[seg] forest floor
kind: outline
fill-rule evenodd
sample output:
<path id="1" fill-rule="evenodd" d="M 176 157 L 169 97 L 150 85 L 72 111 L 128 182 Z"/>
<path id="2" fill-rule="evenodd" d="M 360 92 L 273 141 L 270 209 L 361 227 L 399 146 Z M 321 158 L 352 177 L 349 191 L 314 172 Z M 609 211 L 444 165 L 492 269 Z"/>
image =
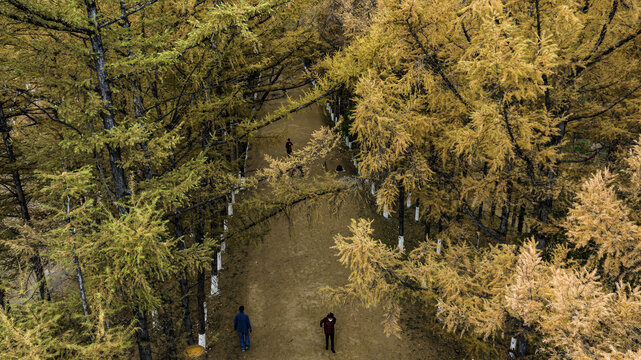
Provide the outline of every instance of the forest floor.
<path id="1" fill-rule="evenodd" d="M 327 201 L 319 201 L 309 205 L 301 202 L 287 213 L 278 215 L 269 222 L 269 232 L 259 241 L 247 244 L 229 244 L 223 258 L 224 269 L 220 275 L 220 295 L 210 300 L 209 337 L 213 342 L 209 345 L 208 359 L 387 359 L 466 359 L 456 341 L 428 331 L 422 324 L 426 319 L 413 309 L 418 305 L 407 305 L 403 312 L 403 331 L 400 338 L 383 334 L 383 312 L 376 308 L 365 308 L 358 303 L 338 306 L 324 300 L 319 290 L 326 286 L 336 287 L 347 283 L 348 271 L 338 261 L 333 238 L 340 233 L 347 235 L 351 218 L 376 217 L 368 200 L 363 196 L 355 195 L 338 206 Z M 313 105 L 265 128 L 251 141 L 248 163 L 248 172 L 266 165 L 263 155 L 286 156 L 284 142 L 290 137 L 295 150 L 302 148 L 310 138 L 311 132 L 328 123 L 322 106 Z M 244 305 L 252 323 L 251 346 L 247 352 L 241 352 L 237 335 L 233 328 L 233 319 L 239 305 Z M 336 333 L 336 355 L 325 349 L 323 332 L 319 325 L 320 319 L 332 311 L 337 318 Z M 348 170 L 347 175 L 354 173 L 349 154 L 344 148 L 331 155 L 316 171 L 333 170 L 339 162 Z M 274 107 L 284 103 L 286 99 L 274 101 L 269 107 Z M 387 220 L 391 228 L 395 228 L 395 220 Z M 298 96 L 301 92 L 290 92 L 290 96 Z M 405 238 L 412 237 L 411 228 Z"/>

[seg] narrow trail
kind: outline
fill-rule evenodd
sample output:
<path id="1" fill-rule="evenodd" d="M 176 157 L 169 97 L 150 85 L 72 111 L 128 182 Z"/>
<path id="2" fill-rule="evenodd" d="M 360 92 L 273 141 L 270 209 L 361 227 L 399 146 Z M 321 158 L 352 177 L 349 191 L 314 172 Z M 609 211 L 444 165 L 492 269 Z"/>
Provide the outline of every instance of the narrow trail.
<path id="1" fill-rule="evenodd" d="M 269 232 L 259 244 L 228 245 L 220 278 L 221 295 L 214 300 L 215 305 L 210 318 L 211 344 L 207 359 L 443 359 L 435 349 L 416 349 L 407 338 L 386 337 L 383 331 L 381 310 L 373 308 L 366 309 L 358 304 L 337 306 L 324 303 L 318 290 L 325 286 L 340 286 L 347 282 L 348 271 L 338 262 L 333 238 L 338 233 L 347 234 L 350 219 L 369 215 L 362 201 L 355 197 L 353 201 L 347 201 L 340 206 L 338 213 L 330 215 L 333 204 L 318 202 L 311 206 L 299 204 L 288 214 L 281 214 L 269 223 Z M 294 144 L 294 149 L 300 149 L 307 143 L 313 131 L 325 124 L 323 109 L 317 104 L 295 114 L 292 119 L 279 121 L 261 130 L 251 144 L 248 162 L 248 171 L 265 166 L 264 155 L 286 156 L 284 142 L 289 136 Z M 244 305 L 252 323 L 251 346 L 249 351 L 241 352 L 237 335 L 233 328 L 233 318 L 239 305 Z M 324 348 L 324 337 L 318 321 L 330 311 L 336 315 L 336 355 Z M 347 152 L 339 152 L 325 162 L 330 170 L 340 163 L 352 172 Z"/>

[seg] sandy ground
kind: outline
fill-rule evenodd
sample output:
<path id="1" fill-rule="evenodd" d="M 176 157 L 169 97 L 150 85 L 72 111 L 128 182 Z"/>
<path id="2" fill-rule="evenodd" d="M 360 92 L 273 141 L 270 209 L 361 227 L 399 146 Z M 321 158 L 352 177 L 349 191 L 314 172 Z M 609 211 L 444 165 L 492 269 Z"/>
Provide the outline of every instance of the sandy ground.
<path id="1" fill-rule="evenodd" d="M 220 276 L 221 295 L 210 301 L 213 308 L 210 315 L 209 338 L 213 340 L 208 353 L 208 359 L 458 359 L 446 344 L 430 344 L 437 336 L 431 336 L 427 344 L 412 340 L 423 338 L 415 332 L 404 333 L 401 339 L 383 334 L 381 310 L 373 308 L 366 309 L 358 304 L 339 306 L 326 303 L 318 290 L 325 286 L 339 286 L 347 282 L 348 271 L 338 262 L 335 250 L 330 247 L 334 245 L 333 237 L 339 233 L 347 234 L 350 219 L 371 215 L 368 205 L 356 198 L 343 204 L 336 215 L 325 215 L 332 204 L 322 201 L 310 207 L 305 204 L 299 204 L 287 214 L 280 214 L 269 223 L 270 231 L 259 244 L 229 244 L 223 262 L 225 268 Z M 280 121 L 261 130 L 251 144 L 248 169 L 255 169 L 264 165 L 263 155 L 285 156 L 285 142 L 287 137 L 291 138 L 295 149 L 303 146 L 309 139 L 311 132 L 326 123 L 321 106 L 312 106 L 295 114 L 292 119 Z M 244 305 L 252 323 L 251 348 L 245 352 L 241 352 L 237 335 L 233 328 L 233 318 L 239 305 Z M 336 315 L 336 355 L 324 349 L 324 336 L 318 322 L 330 311 Z M 349 163 L 348 154 L 339 152 L 326 161 L 330 171 L 339 163 Z"/>

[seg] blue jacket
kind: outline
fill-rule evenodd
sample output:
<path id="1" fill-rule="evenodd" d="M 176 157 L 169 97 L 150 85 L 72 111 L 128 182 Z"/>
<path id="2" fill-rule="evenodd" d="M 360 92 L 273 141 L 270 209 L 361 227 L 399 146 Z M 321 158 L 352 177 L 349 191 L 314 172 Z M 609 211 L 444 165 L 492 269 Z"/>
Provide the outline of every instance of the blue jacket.
<path id="1" fill-rule="evenodd" d="M 246 333 L 251 330 L 252 330 L 250 322 L 248 315 L 243 312 L 240 312 L 235 316 L 234 321 L 234 330 L 238 330 L 237 331 L 242 333 Z"/>

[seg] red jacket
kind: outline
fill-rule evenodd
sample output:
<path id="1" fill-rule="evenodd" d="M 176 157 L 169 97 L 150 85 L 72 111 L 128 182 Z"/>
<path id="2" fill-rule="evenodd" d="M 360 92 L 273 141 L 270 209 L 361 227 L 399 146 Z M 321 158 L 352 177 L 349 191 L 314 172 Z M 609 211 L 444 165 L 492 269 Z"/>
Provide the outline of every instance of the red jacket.
<path id="1" fill-rule="evenodd" d="M 324 327 L 324 332 L 327 334 L 333 334 L 334 332 L 334 327 L 336 323 L 336 318 L 328 319 L 330 318 L 326 317 L 321 320 L 320 325 L 322 327 Z"/>

